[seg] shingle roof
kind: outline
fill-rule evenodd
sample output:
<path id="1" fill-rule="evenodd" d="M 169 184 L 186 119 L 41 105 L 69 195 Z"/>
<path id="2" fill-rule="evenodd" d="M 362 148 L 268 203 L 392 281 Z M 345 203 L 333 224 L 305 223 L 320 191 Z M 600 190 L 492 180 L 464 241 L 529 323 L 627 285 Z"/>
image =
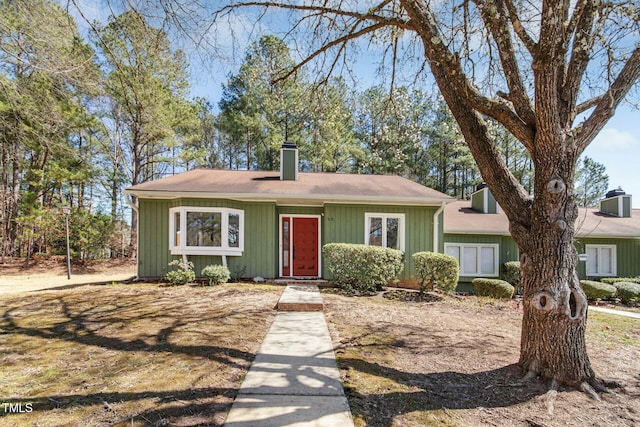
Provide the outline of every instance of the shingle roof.
<path id="1" fill-rule="evenodd" d="M 447 205 L 444 212 L 444 232 L 452 234 L 482 234 L 509 235 L 509 223 L 505 214 L 501 211 L 496 214 L 486 214 L 471 210 L 470 201 L 457 201 Z M 578 217 L 576 221 L 576 236 L 581 237 L 595 237 L 640 238 L 640 209 L 632 209 L 632 218 L 620 218 L 604 214 L 593 208 L 580 208 Z"/>
<path id="2" fill-rule="evenodd" d="M 366 175 L 331 173 L 299 173 L 299 181 L 281 181 L 279 172 L 197 169 L 166 178 L 147 182 L 128 188 L 125 192 L 144 198 L 174 198 L 183 197 L 206 198 L 224 198 L 238 200 L 253 200 L 274 201 L 278 203 L 309 204 L 320 205 L 325 202 L 401 204 L 410 205 L 438 205 L 455 200 L 447 195 L 404 178 L 392 175 Z"/>

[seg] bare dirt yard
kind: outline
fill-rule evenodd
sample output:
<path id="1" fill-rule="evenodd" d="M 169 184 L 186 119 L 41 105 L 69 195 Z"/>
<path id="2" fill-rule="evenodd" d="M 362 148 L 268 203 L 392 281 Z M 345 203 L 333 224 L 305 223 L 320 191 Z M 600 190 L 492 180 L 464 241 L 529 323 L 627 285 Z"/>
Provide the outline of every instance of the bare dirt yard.
<path id="1" fill-rule="evenodd" d="M 133 266 L 98 262 L 75 272 L 84 279 L 76 285 L 67 284 L 64 264 L 28 270 L 0 270 L 0 282 L 13 283 L 12 293 L 0 297 L 0 426 L 221 426 L 242 381 L 275 315 L 273 308 L 283 288 L 265 285 L 234 284 L 212 287 L 188 286 L 167 287 L 159 284 L 121 283 L 112 278 L 133 273 Z M 522 384 L 518 365 L 521 314 L 513 304 L 472 297 L 444 297 L 430 293 L 427 302 L 402 301 L 403 291 L 390 291 L 369 297 L 348 297 L 329 291 L 324 292 L 325 310 L 349 403 L 357 426 L 640 426 L 640 320 L 589 312 L 587 344 L 596 373 L 621 385 L 597 402 L 578 390 L 562 389 L 549 400 L 548 383 L 538 380 Z M 24 411 L 16 414 L 3 409 L 6 403 Z M 18 281 L 30 292 L 17 292 Z"/>
<path id="2" fill-rule="evenodd" d="M 576 390 L 560 389 L 553 400 L 548 398 L 549 383 L 539 380 L 521 383 L 522 376 L 518 366 L 521 314 L 512 302 L 499 302 L 473 297 L 445 297 L 430 295 L 430 302 L 408 302 L 379 295 L 375 297 L 346 297 L 325 292 L 325 313 L 330 325 L 345 390 L 357 426 L 526 426 L 530 427 L 573 426 L 640 426 L 640 320 L 593 312 L 589 313 L 587 340 L 590 357 L 596 372 L 604 378 L 618 382 L 622 386 L 603 396 L 599 402 Z"/>
<path id="3" fill-rule="evenodd" d="M 43 258 L 37 258 L 26 264 L 24 260 L 15 259 L 11 260 L 7 259 L 4 263 L 0 263 L 0 295 L 10 293 L 65 288 L 85 284 L 102 284 L 114 281 L 124 281 L 134 278 L 136 274 L 136 260 L 126 259 L 91 260 L 84 263 L 72 263 L 71 268 L 71 277 L 67 278 L 67 265 L 65 257 L 52 257 L 47 259 Z"/>
<path id="4" fill-rule="evenodd" d="M 112 281 L 116 268 L 94 266 L 95 273 L 84 276 L 85 283 L 109 283 L 102 285 L 76 285 L 52 290 L 5 294 L 0 299 L 0 426 L 211 426 L 222 425 L 242 380 L 255 356 L 275 314 L 273 309 L 282 287 L 235 284 L 212 287 L 184 286 L 169 287 L 158 284 L 124 284 Z M 47 282 L 46 273 L 36 272 L 30 282 Z M 0 280 L 10 280 L 17 276 L 2 275 Z M 48 283 L 58 280 L 56 270 Z"/>

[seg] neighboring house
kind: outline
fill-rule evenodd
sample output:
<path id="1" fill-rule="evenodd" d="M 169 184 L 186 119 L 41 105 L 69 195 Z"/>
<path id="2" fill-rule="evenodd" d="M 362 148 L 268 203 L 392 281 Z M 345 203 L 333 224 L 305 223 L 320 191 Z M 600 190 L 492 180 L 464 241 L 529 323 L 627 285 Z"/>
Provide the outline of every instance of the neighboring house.
<path id="1" fill-rule="evenodd" d="M 139 220 L 138 273 L 139 277 L 159 277 L 165 275 L 172 259 L 185 258 L 194 263 L 196 274 L 207 264 L 226 264 L 234 276 L 248 278 L 259 276 L 269 279 L 281 277 L 332 278 L 322 258 L 322 245 L 333 242 L 369 244 L 395 248 L 405 252 L 405 266 L 401 280 L 411 280 L 413 275 L 412 254 L 419 251 L 444 250 L 442 214 L 445 204 L 454 201 L 451 197 L 398 176 L 364 175 L 329 173 L 303 173 L 298 171 L 298 151 L 294 144 L 284 144 L 281 153 L 281 168 L 279 172 L 198 169 L 127 188 L 126 193 L 137 197 L 137 207 Z"/>
<path id="2" fill-rule="evenodd" d="M 505 262 L 519 260 L 518 248 L 509 232 L 509 222 L 487 187 L 481 185 L 473 195 L 471 201 L 459 201 L 448 204 L 445 209 L 444 246 L 445 253 L 455 256 L 461 264 L 460 278 L 461 282 L 468 282 L 477 277 L 499 277 Z M 576 226 L 576 246 L 578 253 L 586 255 L 586 260 L 578 263 L 578 273 L 580 278 L 597 279 L 603 277 L 631 277 L 640 276 L 640 210 L 631 208 L 631 197 L 620 190 L 612 190 L 600 204 L 599 209 L 591 208 L 580 208 Z"/>

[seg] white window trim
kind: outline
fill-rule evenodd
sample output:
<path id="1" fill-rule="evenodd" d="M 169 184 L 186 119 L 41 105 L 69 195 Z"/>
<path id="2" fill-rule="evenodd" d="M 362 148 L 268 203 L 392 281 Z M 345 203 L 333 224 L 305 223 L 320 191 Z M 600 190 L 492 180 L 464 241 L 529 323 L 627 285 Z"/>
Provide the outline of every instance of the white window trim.
<path id="1" fill-rule="evenodd" d="M 367 212 L 365 215 L 365 230 L 364 237 L 366 246 L 370 244 L 369 240 L 370 232 L 370 222 L 371 218 L 382 218 L 383 229 L 382 232 L 382 246 L 385 248 L 387 243 L 386 220 L 390 218 L 399 219 L 398 230 L 399 250 L 404 252 L 405 248 L 405 214 L 401 213 L 371 213 Z"/>
<path id="2" fill-rule="evenodd" d="M 445 253 L 447 253 L 447 248 L 452 247 L 459 247 L 460 259 L 458 260 L 460 267 L 460 276 L 465 277 L 499 277 L 499 260 L 500 256 L 499 249 L 499 244 L 485 244 L 463 243 L 445 243 L 444 248 Z M 463 273 L 465 270 L 463 263 L 464 257 L 462 256 L 464 247 L 472 247 L 477 249 L 484 248 L 494 248 L 494 262 L 493 269 L 494 273 L 492 274 L 481 273 L 479 268 L 481 261 L 480 256 L 477 257 L 475 269 L 475 273 Z"/>
<path id="3" fill-rule="evenodd" d="M 244 248 L 244 211 L 230 208 L 212 207 L 201 207 L 181 206 L 169 209 L 169 241 L 170 251 L 172 255 L 187 255 L 242 256 Z M 174 239 L 176 232 L 175 213 L 180 213 L 180 230 L 186 230 L 187 212 L 221 213 L 221 236 L 222 246 L 218 247 L 192 246 L 186 246 L 186 232 L 180 232 L 180 244 L 176 245 Z M 229 214 L 237 214 L 239 217 L 239 247 L 229 247 L 228 237 L 229 227 Z"/>
<path id="4" fill-rule="evenodd" d="M 585 262 L 585 274 L 589 277 L 617 277 L 617 245 L 605 244 L 585 244 L 585 253 L 589 253 L 589 249 L 594 249 L 598 251 L 598 256 L 597 273 L 590 273 L 588 270 L 588 266 Z M 600 251 L 603 249 L 611 249 L 611 264 L 612 273 L 605 273 L 601 271 L 602 267 L 600 261 L 601 260 Z"/>

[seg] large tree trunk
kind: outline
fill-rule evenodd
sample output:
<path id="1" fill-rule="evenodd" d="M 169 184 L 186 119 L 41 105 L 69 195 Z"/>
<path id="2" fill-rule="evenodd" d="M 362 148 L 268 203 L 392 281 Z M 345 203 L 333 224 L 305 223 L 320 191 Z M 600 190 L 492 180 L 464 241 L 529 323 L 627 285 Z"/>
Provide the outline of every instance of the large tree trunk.
<path id="1" fill-rule="evenodd" d="M 525 371 L 566 384 L 577 386 L 585 382 L 593 382 L 595 375 L 590 365 L 585 344 L 585 332 L 587 316 L 587 300 L 580 286 L 575 268 L 577 259 L 576 250 L 573 243 L 573 218 L 568 218 L 566 214 L 559 214 L 563 218 L 550 222 L 548 213 L 556 214 L 554 208 L 537 202 L 534 210 L 539 210 L 545 216 L 535 213 L 530 238 L 522 247 L 524 251 L 521 255 L 521 264 L 523 272 L 523 299 L 524 313 L 522 325 L 520 364 Z"/>
<path id="2" fill-rule="evenodd" d="M 577 212 L 572 186 L 574 171 L 574 161 L 555 155 L 542 160 L 544 164 L 536 165 L 535 199 L 532 204 L 530 231 L 524 235 L 514 235 L 521 251 L 521 266 L 523 274 L 523 299 L 524 313 L 522 327 L 520 364 L 525 372 L 551 379 L 559 383 L 585 388 L 585 384 L 598 385 L 586 351 L 585 334 L 587 315 L 587 299 L 580 285 L 576 270 L 577 254 L 574 244 L 574 228 Z"/>

